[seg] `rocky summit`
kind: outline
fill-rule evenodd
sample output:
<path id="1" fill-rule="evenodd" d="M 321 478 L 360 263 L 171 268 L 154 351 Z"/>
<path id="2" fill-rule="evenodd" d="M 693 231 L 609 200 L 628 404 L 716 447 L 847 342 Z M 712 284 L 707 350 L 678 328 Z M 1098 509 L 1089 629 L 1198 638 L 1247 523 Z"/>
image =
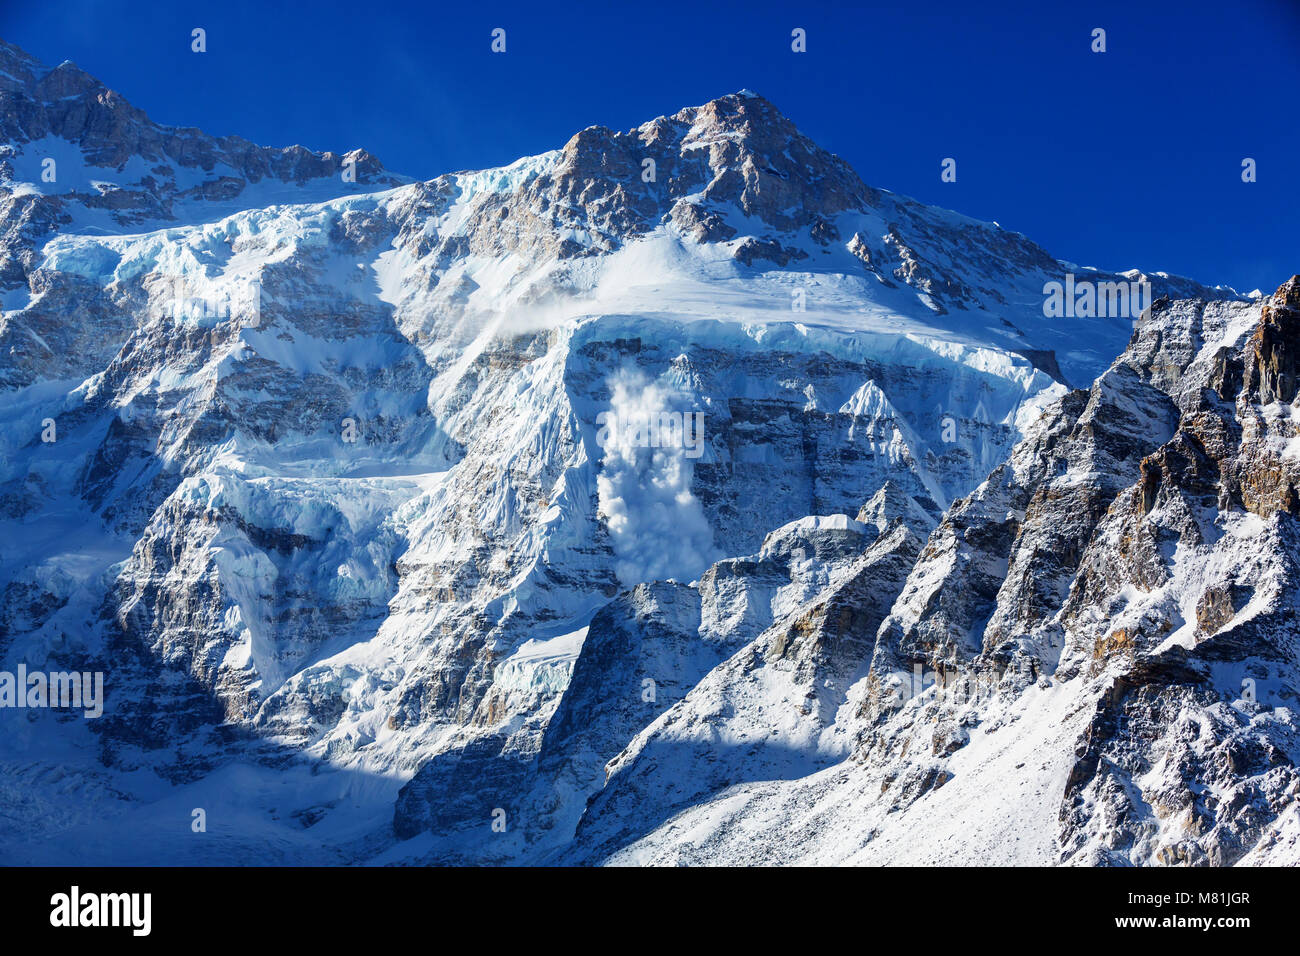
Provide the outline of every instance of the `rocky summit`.
<path id="1" fill-rule="evenodd" d="M 324 154 L 160 125 L 70 62 L 52 68 L 0 42 L 0 672 L 43 675 L 0 685 L 0 846 L 14 863 L 517 863 L 1300 864 L 1300 629 L 1300 276 L 1252 298 L 1159 272 L 1102 273 L 1059 260 L 1024 236 L 868 185 L 761 96 L 743 90 L 621 132 L 592 126 L 553 151 L 497 168 L 412 180 L 355 146 Z M 1051 284 L 1151 292 L 1139 315 L 1043 306 Z M 57 674 L 102 675 L 102 709 L 60 706 Z"/>

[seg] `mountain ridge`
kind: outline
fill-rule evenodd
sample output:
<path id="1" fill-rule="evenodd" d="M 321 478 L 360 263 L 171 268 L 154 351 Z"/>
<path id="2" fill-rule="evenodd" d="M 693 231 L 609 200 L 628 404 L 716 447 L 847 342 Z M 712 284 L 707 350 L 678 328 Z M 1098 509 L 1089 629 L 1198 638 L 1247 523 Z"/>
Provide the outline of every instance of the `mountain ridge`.
<path id="1" fill-rule="evenodd" d="M 935 793 L 969 798 L 962 761 L 983 750 L 981 725 L 1014 725 L 1020 707 L 1078 714 L 1053 742 L 1064 829 L 1035 829 L 1036 848 L 1057 861 L 1123 862 L 1098 847 L 1114 836 L 1142 863 L 1153 831 L 1169 855 L 1238 859 L 1224 842 L 1187 847 L 1168 821 L 1097 831 L 1096 801 L 1118 806 L 1101 757 L 1066 765 L 1099 679 L 1135 680 L 1080 665 L 1091 645 L 1126 648 L 1137 638 L 1088 635 L 1088 612 L 1119 585 L 1093 532 L 1114 502 L 1176 497 L 1215 440 L 1255 414 L 1195 398 L 1202 380 L 1225 397 L 1290 395 L 1291 291 L 1253 302 L 1172 277 L 1150 276 L 1160 296 L 1142 316 L 1047 320 L 1042 284 L 1070 270 L 1021 236 L 869 187 L 759 96 L 732 94 L 619 133 L 592 126 L 550 153 L 421 182 L 342 182 L 336 155 L 284 152 L 288 201 L 252 207 L 269 153 L 249 152 L 229 191 L 134 181 L 46 196 L 30 173 L 50 126 L 40 106 L 0 89 L 0 124 L 43 135 L 9 145 L 0 166 L 0 531 L 0 651 L 8 662 L 93 662 L 108 674 L 106 716 L 87 728 L 40 713 L 0 751 L 12 778 L 0 792 L 22 859 L 42 860 L 42 840 L 64 831 L 88 839 L 102 859 L 244 861 L 264 850 L 285 861 L 482 862 L 693 858 L 695 851 L 620 806 L 704 821 L 708 845 L 747 855 L 712 827 L 737 825 L 716 802 L 759 787 L 777 820 L 790 793 L 828 777 L 879 790 L 866 818 L 891 806 L 912 824 Z M 1279 416 L 1261 418 L 1264 439 L 1217 450 L 1214 469 L 1242 471 L 1226 498 L 1287 515 L 1287 498 L 1259 488 L 1291 466 L 1263 454 L 1292 427 Z M 896 714 L 881 702 L 910 665 L 1007 677 L 993 704 L 967 709 L 920 696 Z M 71 166 L 149 139 L 96 126 L 123 106 L 65 69 L 54 84 L 107 110 L 55 116 L 80 138 Z M 1252 771 L 1221 785 L 1264 801 L 1263 823 L 1231 822 L 1239 843 L 1285 835 L 1286 774 L 1260 785 Z M 701 455 L 637 443 L 637 429 L 671 414 L 704 416 Z M 221 840 L 157 831 L 156 814 L 182 804 L 208 806 Z M 1201 616 L 1227 627 L 1244 606 L 1233 582 L 1221 582 Z M 1250 745 L 1289 754 L 1284 717 L 1270 711 Z M 1092 719 L 1098 754 L 1138 746 L 1111 731 L 1103 697 Z M 773 859 L 840 857 L 812 840 L 772 850 Z M 58 784 L 48 753 L 86 770 L 85 784 Z M 1286 531 L 1260 552 L 1285 571 Z M 231 308 L 171 309 L 178 283 L 192 300 Z M 1260 686 L 1292 688 L 1290 670 L 1277 667 Z M 602 411 L 634 427 L 599 436 Z M 158 212 L 192 217 L 133 233 Z M 1227 691 L 1188 680 L 1189 700 Z M 1036 685 L 1060 665 L 1063 691 Z M 1246 664 L 1275 651 L 1260 639 Z M 253 283 L 255 303 L 231 294 Z"/>

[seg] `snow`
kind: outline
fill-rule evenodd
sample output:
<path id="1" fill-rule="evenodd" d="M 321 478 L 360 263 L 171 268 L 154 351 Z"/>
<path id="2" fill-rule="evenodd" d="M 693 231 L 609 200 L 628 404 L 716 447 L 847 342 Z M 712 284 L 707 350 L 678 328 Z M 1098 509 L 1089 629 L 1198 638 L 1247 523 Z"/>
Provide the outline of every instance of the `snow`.
<path id="1" fill-rule="evenodd" d="M 496 675 L 496 685 L 506 692 L 522 690 L 558 694 L 563 692 L 571 676 L 574 663 L 580 653 L 588 631 L 587 626 L 578 630 L 547 639 L 530 639 L 522 644 L 502 664 Z"/>
<path id="2" fill-rule="evenodd" d="M 637 369 L 626 369 L 611 382 L 611 414 L 620 427 L 611 429 L 597 483 L 600 508 L 613 538 L 618 578 L 628 587 L 642 581 L 670 579 L 691 580 L 720 557 L 714 546 L 712 528 L 692 490 L 693 463 L 685 446 L 641 447 L 627 425 L 648 434 L 651 419 L 657 419 L 662 412 L 690 412 L 691 397 L 652 381 Z"/>
<path id="3" fill-rule="evenodd" d="M 746 865 L 947 866 L 957 859 L 973 865 L 1053 865 L 1058 862 L 1055 839 L 1059 802 L 1074 757 L 1072 749 L 1090 714 L 1069 686 L 1032 687 L 1016 704 L 1017 713 L 971 731 L 970 742 L 953 755 L 945 768 L 953 778 L 900 811 L 888 812 L 878 779 L 850 760 L 794 780 L 741 784 L 678 814 L 607 859 L 609 865 L 702 865 L 715 858 Z M 793 832 L 801 834 L 799 841 L 772 841 L 764 835 Z"/>

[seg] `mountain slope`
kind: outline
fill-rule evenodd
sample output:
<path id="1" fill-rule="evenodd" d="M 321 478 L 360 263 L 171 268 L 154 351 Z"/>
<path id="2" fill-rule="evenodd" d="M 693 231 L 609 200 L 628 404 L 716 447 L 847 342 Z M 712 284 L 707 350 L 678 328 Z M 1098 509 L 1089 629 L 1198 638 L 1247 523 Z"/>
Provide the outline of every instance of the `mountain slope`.
<path id="1" fill-rule="evenodd" d="M 1020 235 L 869 187 L 758 95 L 737 93 L 621 133 L 591 127 L 557 150 L 501 168 L 407 184 L 364 153 L 315 154 L 159 126 L 69 63 L 50 70 L 9 45 L 0 46 L 0 296 L 0 536 L 0 650 L 7 666 L 104 670 L 105 717 L 81 723 L 38 712 L 0 747 L 7 778 L 0 809 L 18 859 L 46 860 L 51 835 L 72 831 L 104 859 L 244 861 L 268 846 L 281 861 L 606 860 L 643 837 L 618 809 L 671 767 L 681 785 L 657 813 L 706 812 L 727 786 L 801 787 L 896 739 L 895 725 L 872 716 L 879 675 L 915 661 L 1032 660 L 1045 672 L 1070 660 L 1066 626 L 1039 620 L 1066 598 L 1098 518 L 1130 482 L 1133 462 L 1173 439 L 1180 406 L 1163 380 L 1196 342 L 1149 370 L 1105 371 L 1102 420 L 1086 417 L 1067 385 L 1101 374 L 1133 331 L 1130 318 L 1047 319 L 1042 288 L 1072 270 Z M 1154 274 L 1155 291 L 1197 296 L 1210 313 L 1257 310 L 1226 291 Z M 206 806 L 221 839 L 190 839 L 184 813 L 173 835 L 147 838 L 156 816 Z M 650 429 L 671 420 L 703 423 L 695 444 L 646 442 Z M 925 765 L 893 793 L 929 793 L 942 771 Z M 1062 499 L 1042 486 L 1052 468 L 1095 477 L 1061 484 Z M 961 741 L 960 721 L 926 715 L 943 740 Z M 1035 445 L 1072 429 L 1081 431 L 1053 458 Z M 1046 513 L 1029 538 L 1006 513 Z M 87 767 L 84 783 L 68 784 L 57 765 Z M 258 782 L 236 797 L 230 779 Z"/>
<path id="2" fill-rule="evenodd" d="M 654 757 L 710 706 L 710 678 L 636 739 L 610 764 L 604 788 L 581 822 L 570 859 L 646 863 L 729 862 L 1203 864 L 1294 864 L 1299 778 L 1295 713 L 1300 677 L 1296 670 L 1297 474 L 1294 360 L 1300 314 L 1300 276 L 1259 306 L 1186 300 L 1160 303 L 1136 330 L 1128 349 L 1088 392 L 1072 392 L 1046 412 L 1005 464 L 949 512 L 930 538 L 876 637 L 869 670 L 850 693 L 862 706 L 839 718 L 856 741 L 851 758 L 791 782 L 747 782 L 733 772 L 713 796 L 682 809 L 668 803 L 665 822 L 639 836 L 624 830 L 631 819 L 656 819 L 683 771 Z M 800 838 L 774 842 L 759 835 L 789 832 Z"/>

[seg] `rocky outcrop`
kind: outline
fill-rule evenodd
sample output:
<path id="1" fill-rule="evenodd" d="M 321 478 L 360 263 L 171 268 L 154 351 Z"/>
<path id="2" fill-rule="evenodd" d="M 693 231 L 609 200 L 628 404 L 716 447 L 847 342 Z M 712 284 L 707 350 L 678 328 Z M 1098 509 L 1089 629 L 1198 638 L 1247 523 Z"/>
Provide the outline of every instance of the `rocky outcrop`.
<path id="1" fill-rule="evenodd" d="M 695 730 L 679 727 L 692 698 L 732 699 L 747 686 L 736 657 L 718 668 L 613 761 L 607 786 L 588 806 L 567 859 L 588 862 L 1020 862 L 1134 865 L 1276 863 L 1290 860 L 1300 759 L 1294 714 L 1299 682 L 1294 600 L 1300 530 L 1282 495 L 1251 490 L 1290 487 L 1296 427 L 1292 408 L 1275 399 L 1285 362 L 1258 357 L 1285 355 L 1293 337 L 1277 331 L 1294 280 L 1256 306 L 1171 299 L 1142 318 L 1129 348 L 1089 390 L 1069 393 L 1043 415 L 1006 461 L 973 493 L 954 503 L 891 593 L 897 593 L 835 723 L 851 744 L 847 756 L 801 767 L 786 780 L 749 748 L 727 775 L 736 707 L 694 709 Z M 660 741 L 693 739 L 704 747 L 678 758 Z M 794 826 L 800 835 L 768 846 L 759 839 Z M 790 750 L 790 760 L 807 760 L 818 748 L 809 742 Z M 1276 369 L 1245 375 L 1236 389 L 1224 369 Z M 770 734 L 790 718 L 772 713 L 762 724 Z"/>

